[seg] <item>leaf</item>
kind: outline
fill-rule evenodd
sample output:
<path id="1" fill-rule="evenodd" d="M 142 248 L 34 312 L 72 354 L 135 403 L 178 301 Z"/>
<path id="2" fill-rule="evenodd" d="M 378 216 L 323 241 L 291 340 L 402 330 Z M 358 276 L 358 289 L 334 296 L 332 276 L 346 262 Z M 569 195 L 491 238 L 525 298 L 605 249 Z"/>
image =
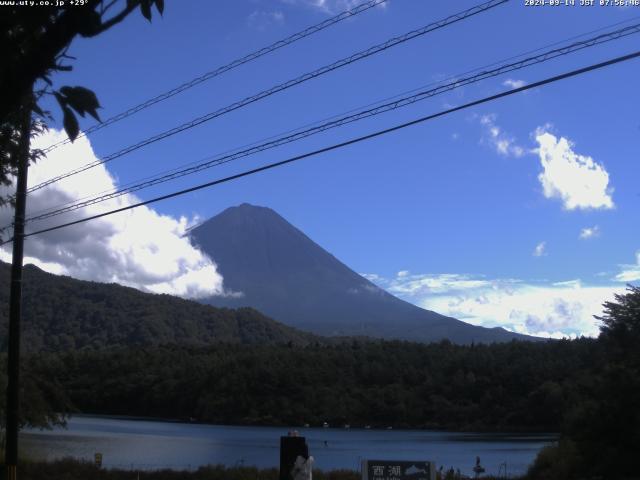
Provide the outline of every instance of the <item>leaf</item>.
<path id="1" fill-rule="evenodd" d="M 64 109 L 67 105 L 72 107 L 75 111 L 76 110 L 83 118 L 86 111 L 81 102 L 77 100 L 77 99 L 73 94 L 73 87 L 64 86 L 60 89 L 60 93 L 64 94 L 63 100 L 64 98 Z"/>
<path id="2" fill-rule="evenodd" d="M 73 112 L 67 107 L 63 108 L 64 115 L 63 122 L 64 128 L 67 134 L 72 142 L 76 139 L 79 133 L 79 127 L 78 122 Z"/>
<path id="3" fill-rule="evenodd" d="M 65 95 L 67 103 L 83 117 L 85 113 L 89 113 L 94 118 L 100 122 L 100 119 L 96 110 L 101 107 L 100 106 L 99 102 L 94 92 L 84 87 L 79 86 L 73 87 L 65 86 L 60 89 L 61 93 Z"/>
<path id="4" fill-rule="evenodd" d="M 140 8 L 143 15 L 148 21 L 151 21 L 152 14 L 151 11 L 151 0 L 141 0 Z"/>
<path id="5" fill-rule="evenodd" d="M 155 0 L 155 4 L 157 9 L 161 16 L 163 15 L 164 9 L 164 0 Z"/>
<path id="6" fill-rule="evenodd" d="M 79 18 L 77 25 L 77 30 L 80 35 L 84 37 L 90 37 L 96 35 L 99 31 L 102 25 L 102 19 L 100 14 L 94 10 L 86 9 L 84 13 L 83 17 Z"/>
<path id="7" fill-rule="evenodd" d="M 67 99 L 64 97 L 58 92 L 54 92 L 54 95 L 60 106 L 63 110 L 66 108 L 67 103 Z"/>

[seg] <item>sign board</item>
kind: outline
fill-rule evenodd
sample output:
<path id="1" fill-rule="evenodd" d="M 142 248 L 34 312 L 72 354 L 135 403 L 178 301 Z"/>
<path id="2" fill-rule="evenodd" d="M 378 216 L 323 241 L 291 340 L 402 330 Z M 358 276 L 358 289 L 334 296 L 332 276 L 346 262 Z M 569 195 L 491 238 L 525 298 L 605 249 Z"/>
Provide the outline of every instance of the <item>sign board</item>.
<path id="1" fill-rule="evenodd" d="M 389 460 L 364 460 L 362 463 L 362 480 L 435 480 L 435 466 L 434 462 L 428 461 L 409 461 L 403 460 L 399 461 Z"/>
<path id="2" fill-rule="evenodd" d="M 95 453 L 94 457 L 95 461 L 95 465 L 100 468 L 102 465 L 102 453 Z"/>

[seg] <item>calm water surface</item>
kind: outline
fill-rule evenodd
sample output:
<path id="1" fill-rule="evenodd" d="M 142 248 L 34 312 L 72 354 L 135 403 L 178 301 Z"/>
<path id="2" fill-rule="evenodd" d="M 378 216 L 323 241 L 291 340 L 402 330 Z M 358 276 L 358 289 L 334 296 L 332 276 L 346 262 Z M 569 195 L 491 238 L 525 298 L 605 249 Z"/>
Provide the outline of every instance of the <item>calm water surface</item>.
<path id="1" fill-rule="evenodd" d="M 103 466 L 133 469 L 154 469 L 158 468 L 193 469 L 206 464 L 247 465 L 262 467 L 277 467 L 279 460 L 279 436 L 287 434 L 288 428 L 266 427 L 221 426 L 81 416 L 69 419 L 67 429 L 55 429 L 50 431 L 26 430 L 21 433 L 21 449 L 34 458 L 51 459 L 69 456 L 92 461 L 96 452 L 103 453 Z M 326 470 L 342 468 L 358 470 L 361 459 L 432 460 L 439 466 L 459 468 L 463 473 L 470 474 L 477 454 L 488 472 L 496 475 L 505 461 L 508 475 L 523 473 L 541 448 L 551 443 L 556 438 L 551 434 L 486 434 L 439 432 L 419 430 L 382 430 L 315 428 L 298 428 L 301 435 L 306 437 L 317 468 Z"/>

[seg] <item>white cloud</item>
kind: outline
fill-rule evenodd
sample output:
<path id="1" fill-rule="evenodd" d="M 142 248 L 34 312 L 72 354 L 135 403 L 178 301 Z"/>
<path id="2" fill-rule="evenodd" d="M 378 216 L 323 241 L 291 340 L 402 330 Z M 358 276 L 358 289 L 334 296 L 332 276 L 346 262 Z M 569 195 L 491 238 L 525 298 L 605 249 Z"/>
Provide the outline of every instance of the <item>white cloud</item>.
<path id="1" fill-rule="evenodd" d="M 483 141 L 487 142 L 501 155 L 509 157 L 514 157 L 518 158 L 523 156 L 527 152 L 524 148 L 517 144 L 514 138 L 504 131 L 496 123 L 497 116 L 494 114 L 488 114 L 479 117 L 480 124 L 485 128 L 485 134 Z"/>
<path id="2" fill-rule="evenodd" d="M 600 235 L 600 230 L 598 225 L 596 225 L 592 227 L 586 227 L 582 229 L 581 230 L 579 236 L 580 239 L 587 239 L 597 237 Z"/>
<path id="3" fill-rule="evenodd" d="M 535 138 L 539 146 L 537 150 L 543 170 L 538 177 L 546 198 L 560 198 L 563 202 L 564 208 L 568 210 L 583 209 L 613 209 L 612 189 L 609 185 L 609 175 L 603 165 L 597 163 L 590 157 L 577 154 L 573 150 L 573 144 L 566 138 L 562 137 L 558 138 L 547 131 L 547 127 L 536 129 Z"/>
<path id="4" fill-rule="evenodd" d="M 135 209 L 43 234 L 27 237 L 25 241 L 25 263 L 32 263 L 52 273 L 68 275 L 80 279 L 104 282 L 113 282 L 156 293 L 165 293 L 192 298 L 223 294 L 223 280 L 214 263 L 199 250 L 192 246 L 185 234 L 194 221 L 183 217 L 176 219 L 143 206 Z M 29 194 L 26 217 L 43 210 L 100 192 L 112 190 L 116 183 L 104 165 L 100 165 L 82 174 L 75 175 Z M 29 169 L 29 187 L 62 173 L 94 161 L 96 157 L 87 138 L 83 137 L 70 144 L 59 147 Z M 27 224 L 27 232 L 38 230 L 112 209 L 138 203 L 139 199 L 133 195 L 126 195 L 97 205 L 89 206 L 71 213 Z M 33 148 L 42 148 L 66 138 L 64 133 L 53 130 L 33 141 Z M 3 225 L 11 223 L 12 210 L 3 207 L 0 211 L 0 221 Z M 0 258 L 5 261 L 11 261 L 11 245 L 5 245 L 0 250 Z M 1 187 L 0 194 L 5 195 L 14 188 Z"/>
<path id="5" fill-rule="evenodd" d="M 573 279 L 575 280 L 560 281 L 551 283 L 552 286 L 557 287 L 564 287 L 579 288 L 582 286 L 582 282 L 578 279 Z"/>
<path id="6" fill-rule="evenodd" d="M 248 15 L 247 22 L 248 26 L 257 30 L 263 31 L 272 26 L 276 26 L 283 25 L 285 20 L 284 12 L 280 11 L 267 11 L 257 10 Z"/>
<path id="7" fill-rule="evenodd" d="M 360 273 L 360 275 L 370 281 L 375 283 L 375 282 L 383 280 L 383 279 L 384 278 L 377 274 L 364 273 Z"/>
<path id="8" fill-rule="evenodd" d="M 319 10 L 326 13 L 333 14 L 352 9 L 361 3 L 361 0 L 280 0 L 284 3 L 291 4 L 302 4 Z M 388 8 L 389 0 L 376 6 L 379 8 Z"/>
<path id="9" fill-rule="evenodd" d="M 457 274 L 421 275 L 412 275 L 407 271 L 401 271 L 396 275 L 395 279 L 387 284 L 387 290 L 394 294 L 411 296 L 434 293 L 441 293 L 449 291 L 453 289 L 457 290 L 461 290 L 477 288 L 489 285 L 485 280 L 475 278 L 471 278 L 465 275 Z M 375 279 L 369 278 L 372 282 L 380 282 L 380 277 Z"/>
<path id="10" fill-rule="evenodd" d="M 533 256 L 538 257 L 545 256 L 547 255 L 546 250 L 546 242 L 544 241 L 537 244 L 532 254 Z"/>
<path id="11" fill-rule="evenodd" d="M 624 293 L 623 286 L 585 286 L 578 280 L 551 283 L 527 282 L 515 279 L 490 279 L 478 275 L 450 274 L 416 274 L 388 279 L 377 276 L 376 283 L 390 292 L 418 306 L 474 324 L 486 327 L 500 326 L 515 332 L 553 338 L 588 336 L 597 336 L 600 324 L 592 316 L 602 314 L 602 303 L 613 298 L 614 293 Z"/>
<path id="12" fill-rule="evenodd" d="M 520 88 L 526 85 L 528 83 L 527 82 L 523 80 L 508 79 L 503 82 L 503 86 L 510 87 L 508 88 L 515 89 Z"/>
<path id="13" fill-rule="evenodd" d="M 621 265 L 621 272 L 615 276 L 615 280 L 621 282 L 633 282 L 640 281 L 640 250 L 636 252 L 636 264 Z"/>

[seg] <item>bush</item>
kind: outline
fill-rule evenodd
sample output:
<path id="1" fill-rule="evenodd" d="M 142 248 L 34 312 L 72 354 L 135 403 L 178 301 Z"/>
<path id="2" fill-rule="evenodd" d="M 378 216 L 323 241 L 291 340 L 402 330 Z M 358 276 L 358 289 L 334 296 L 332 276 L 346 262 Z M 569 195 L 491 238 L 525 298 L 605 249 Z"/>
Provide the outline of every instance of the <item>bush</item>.
<path id="1" fill-rule="evenodd" d="M 583 464 L 581 457 L 575 444 L 569 440 L 562 440 L 557 444 L 549 446 L 542 449 L 529 469 L 525 478 L 528 480 L 556 480 L 560 479 L 567 480 L 576 479 L 580 478 L 579 473 Z"/>
<path id="2" fill-rule="evenodd" d="M 69 458 L 47 462 L 24 462 L 19 468 L 19 479 L 25 480 L 123 480 L 278 480 L 279 472 L 277 468 L 263 469 L 252 467 L 242 467 L 228 468 L 219 465 L 202 467 L 195 471 L 180 471 L 168 470 L 144 471 L 109 469 L 98 468 L 93 463 Z M 313 475 L 314 480 L 359 480 L 360 476 L 358 472 L 347 470 L 322 471 L 314 470 Z"/>

